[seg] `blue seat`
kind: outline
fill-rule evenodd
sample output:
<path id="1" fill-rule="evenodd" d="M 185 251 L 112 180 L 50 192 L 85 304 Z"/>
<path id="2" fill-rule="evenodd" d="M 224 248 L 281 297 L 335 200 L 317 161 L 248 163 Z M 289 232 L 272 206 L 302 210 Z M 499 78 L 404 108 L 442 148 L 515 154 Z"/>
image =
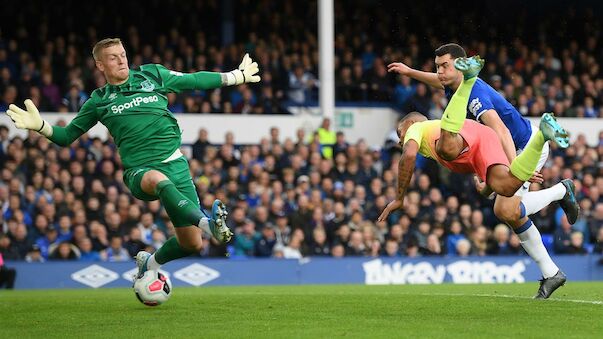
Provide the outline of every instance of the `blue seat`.
<path id="1" fill-rule="evenodd" d="M 553 253 L 553 248 L 554 236 L 551 234 L 543 234 L 541 235 L 543 243 L 545 247 L 549 253 Z"/>
<path id="2" fill-rule="evenodd" d="M 594 244 L 588 243 L 583 245 L 585 246 L 584 247 L 587 251 L 588 254 L 593 253 L 594 248 Z"/>

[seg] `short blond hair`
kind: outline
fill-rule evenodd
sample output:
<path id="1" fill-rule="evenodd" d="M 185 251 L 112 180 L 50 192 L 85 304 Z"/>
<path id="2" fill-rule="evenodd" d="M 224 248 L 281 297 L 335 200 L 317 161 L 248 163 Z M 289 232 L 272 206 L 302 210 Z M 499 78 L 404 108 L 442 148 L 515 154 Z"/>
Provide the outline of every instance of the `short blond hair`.
<path id="1" fill-rule="evenodd" d="M 122 41 L 118 38 L 106 38 L 96 43 L 93 48 L 92 53 L 95 61 L 101 60 L 100 59 L 102 50 L 103 50 L 114 45 L 118 45 L 122 44 Z"/>

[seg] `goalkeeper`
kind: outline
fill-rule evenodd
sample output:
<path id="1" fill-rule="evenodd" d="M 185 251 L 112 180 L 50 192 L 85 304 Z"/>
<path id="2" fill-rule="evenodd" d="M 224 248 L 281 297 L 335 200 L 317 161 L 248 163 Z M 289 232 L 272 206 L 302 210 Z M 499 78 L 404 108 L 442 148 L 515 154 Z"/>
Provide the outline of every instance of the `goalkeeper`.
<path id="1" fill-rule="evenodd" d="M 221 200 L 214 200 L 210 217 L 201 210 L 199 199 L 191 177 L 187 160 L 180 151 L 181 139 L 180 128 L 174 116 L 167 108 L 167 93 L 199 89 L 210 89 L 260 81 L 258 65 L 246 53 L 239 68 L 227 73 L 209 72 L 199 72 L 187 74 L 169 70 L 158 64 L 141 65 L 139 70 L 129 69 L 128 60 L 121 39 L 115 38 L 100 40 L 94 47 L 92 53 L 97 67 L 104 75 L 107 81 L 106 85 L 93 91 L 76 116 L 66 127 L 52 126 L 41 118 L 37 109 L 31 100 L 25 100 L 26 111 L 12 104 L 7 112 L 18 128 L 33 130 L 43 135 L 58 145 L 68 146 L 100 121 L 108 130 L 114 139 L 124 166 L 124 182 L 136 198 L 146 201 L 160 199 L 174 225 L 176 234 L 152 255 L 146 252 L 139 252 L 136 257 L 139 278 L 147 270 L 155 270 L 167 262 L 199 252 L 202 248 L 202 230 L 210 234 L 223 244 L 231 239 L 232 233 L 226 225 L 227 210 Z"/>

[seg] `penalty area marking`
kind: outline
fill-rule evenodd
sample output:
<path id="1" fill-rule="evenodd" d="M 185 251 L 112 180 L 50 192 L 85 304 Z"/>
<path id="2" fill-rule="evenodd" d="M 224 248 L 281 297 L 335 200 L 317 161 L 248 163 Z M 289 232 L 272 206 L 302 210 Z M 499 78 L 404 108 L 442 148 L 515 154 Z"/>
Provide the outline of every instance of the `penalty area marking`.
<path id="1" fill-rule="evenodd" d="M 449 296 L 453 297 L 457 296 L 462 297 L 484 297 L 499 298 L 516 299 L 520 299 L 533 300 L 533 297 L 511 295 L 499 294 L 466 294 L 444 293 L 425 293 L 421 295 L 428 296 Z M 603 301 L 580 300 L 576 299 L 570 299 L 550 298 L 546 299 L 546 300 L 562 302 L 580 303 L 585 304 L 599 305 L 603 305 Z"/>

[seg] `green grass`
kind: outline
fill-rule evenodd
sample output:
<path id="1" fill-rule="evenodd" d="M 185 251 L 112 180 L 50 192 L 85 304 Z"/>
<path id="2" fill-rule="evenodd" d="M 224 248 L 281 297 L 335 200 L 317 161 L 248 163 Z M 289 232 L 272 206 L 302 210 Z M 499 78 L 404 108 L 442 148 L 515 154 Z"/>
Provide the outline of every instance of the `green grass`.
<path id="1" fill-rule="evenodd" d="M 172 298 L 164 305 L 153 308 L 140 304 L 130 289 L 105 289 L 6 291 L 0 291 L 0 338 L 60 337 L 95 338 L 296 338 L 359 337 L 382 338 L 407 337 L 413 338 L 470 337 L 583 338 L 598 337 L 603 331 L 603 282 L 591 283 L 571 283 L 557 291 L 553 300 L 537 301 L 528 298 L 536 292 L 537 284 L 487 285 L 421 285 L 375 286 L 342 285 L 320 286 L 290 286 L 175 288 Z"/>

